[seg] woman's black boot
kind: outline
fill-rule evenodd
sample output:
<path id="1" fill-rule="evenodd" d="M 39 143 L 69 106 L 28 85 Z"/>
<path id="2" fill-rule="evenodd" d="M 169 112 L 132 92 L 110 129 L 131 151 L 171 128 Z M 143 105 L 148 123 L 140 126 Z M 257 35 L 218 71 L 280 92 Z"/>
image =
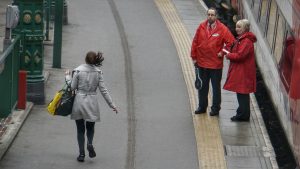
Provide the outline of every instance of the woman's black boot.
<path id="1" fill-rule="evenodd" d="M 89 157 L 92 158 L 96 157 L 96 153 L 92 144 L 87 144 L 87 149 L 89 152 Z"/>
<path id="2" fill-rule="evenodd" d="M 77 161 L 82 162 L 84 162 L 85 155 L 84 154 L 80 154 L 77 158 Z"/>

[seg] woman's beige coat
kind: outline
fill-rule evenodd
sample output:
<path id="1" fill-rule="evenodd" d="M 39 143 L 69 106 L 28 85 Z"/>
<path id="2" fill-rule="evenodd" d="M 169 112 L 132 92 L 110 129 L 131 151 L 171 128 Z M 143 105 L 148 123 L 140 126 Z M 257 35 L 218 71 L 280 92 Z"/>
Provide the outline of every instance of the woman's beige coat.
<path id="1" fill-rule="evenodd" d="M 96 89 L 99 88 L 100 91 L 107 103 L 111 108 L 115 108 L 115 104 L 114 104 L 108 91 L 105 86 L 103 79 L 103 74 L 101 70 L 95 66 L 87 64 L 83 64 L 76 68 L 73 72 L 73 78 L 69 75 L 66 76 L 67 83 L 71 85 L 72 90 L 76 90 L 76 94 L 72 111 L 71 119 L 76 120 L 83 119 L 87 121 L 94 122 L 100 121 L 100 113 L 99 100 Z"/>

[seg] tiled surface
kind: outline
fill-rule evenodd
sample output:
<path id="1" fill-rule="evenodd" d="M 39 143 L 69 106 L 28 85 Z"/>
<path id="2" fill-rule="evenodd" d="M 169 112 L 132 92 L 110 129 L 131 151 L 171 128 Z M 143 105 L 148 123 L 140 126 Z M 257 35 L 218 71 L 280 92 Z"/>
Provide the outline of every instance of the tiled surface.
<path id="1" fill-rule="evenodd" d="M 269 157 L 265 157 L 262 149 L 266 147 L 265 138 L 262 133 L 261 127 L 262 128 L 261 124 L 257 120 L 259 119 L 254 112 L 254 108 L 251 106 L 251 118 L 250 122 L 242 122 L 238 123 L 229 121 L 231 117 L 236 114 L 236 110 L 238 105 L 237 101 L 236 94 L 233 92 L 222 90 L 222 102 L 221 109 L 219 117 L 219 123 L 223 144 L 226 147 L 230 147 L 234 149 L 233 151 L 237 151 L 236 155 L 225 155 L 227 166 L 228 169 L 257 169 L 272 168 L 272 166 Z M 206 10 L 199 2 L 202 0 L 172 0 L 177 9 L 179 14 L 189 33 L 192 38 L 200 22 L 206 19 Z M 223 85 L 227 75 L 228 67 L 229 62 L 225 59 L 223 72 L 222 85 Z M 254 150 L 260 153 L 249 155 Z M 244 151 L 244 155 L 237 155 Z"/>
<path id="2" fill-rule="evenodd" d="M 191 37 L 193 37 L 194 34 L 199 24 L 204 19 L 203 11 L 199 10 L 198 9 L 194 1 L 188 0 L 190 1 L 180 0 L 173 0 L 173 2 L 176 7 L 178 11 L 178 12 L 183 20 L 182 20 L 183 22 L 186 26 Z"/>
<path id="3" fill-rule="evenodd" d="M 175 7 L 171 0 L 155 0 L 158 8 L 166 24 L 173 39 L 180 60 L 181 66 L 188 93 L 190 100 L 191 110 L 195 110 L 197 101 L 196 96 L 196 91 L 193 84 L 194 82 L 194 67 L 192 62 L 189 56 L 191 43 L 191 38 L 184 24 L 178 15 L 178 12 Z M 193 122 L 195 130 L 196 141 L 198 155 L 199 165 L 200 168 L 218 169 L 226 169 L 226 165 L 224 155 L 224 149 L 219 128 L 218 119 L 217 117 L 211 117 L 205 113 L 201 115 L 193 115 Z"/>
<path id="4" fill-rule="evenodd" d="M 263 160 L 263 157 L 232 157 L 226 156 L 227 164 L 228 168 L 233 169 L 257 169 L 262 168 L 260 161 Z"/>
<path id="5" fill-rule="evenodd" d="M 0 118 L 0 140 L 1 142 L 1 137 L 5 134 L 7 127 L 7 126 L 11 121 L 11 117 L 10 116 L 6 118 Z"/>

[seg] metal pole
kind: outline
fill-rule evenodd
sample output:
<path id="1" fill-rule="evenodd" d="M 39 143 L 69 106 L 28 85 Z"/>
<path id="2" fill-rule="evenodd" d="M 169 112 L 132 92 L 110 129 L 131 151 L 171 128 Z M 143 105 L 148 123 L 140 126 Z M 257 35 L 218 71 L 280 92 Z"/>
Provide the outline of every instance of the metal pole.
<path id="1" fill-rule="evenodd" d="M 54 39 L 53 56 L 53 68 L 61 68 L 61 58 L 62 40 L 62 33 L 63 9 L 63 1 L 61 0 L 55 0 L 55 20 L 54 35 Z"/>
<path id="2" fill-rule="evenodd" d="M 63 12 L 63 23 L 64 25 L 68 25 L 68 7 L 67 0 L 64 0 L 64 4 L 63 7 L 64 5 Z"/>
<path id="3" fill-rule="evenodd" d="M 5 36 L 3 44 L 3 52 L 11 43 L 11 29 L 6 26 L 5 29 Z M 7 17 L 8 13 L 8 7 L 6 10 L 6 24 L 8 21 L 8 15 Z"/>
<path id="4" fill-rule="evenodd" d="M 3 52 L 11 43 L 11 29 L 9 28 L 5 28 L 5 36 L 3 46 Z"/>
<path id="5" fill-rule="evenodd" d="M 50 4 L 51 6 L 50 2 L 51 4 L 50 0 L 47 0 L 46 15 L 46 41 L 49 41 L 49 29 L 50 15 Z"/>
<path id="6" fill-rule="evenodd" d="M 3 42 L 3 51 L 5 51 L 11 43 L 11 30 L 10 28 L 6 28 L 5 31 L 5 38 Z M 0 63 L 0 75 L 4 69 L 5 65 L 4 62 L 2 63 Z"/>
<path id="7" fill-rule="evenodd" d="M 27 75 L 27 71 L 23 70 L 20 70 L 19 72 L 18 89 L 18 97 L 17 108 L 20 109 L 26 109 L 26 101 L 27 85 L 26 79 Z"/>

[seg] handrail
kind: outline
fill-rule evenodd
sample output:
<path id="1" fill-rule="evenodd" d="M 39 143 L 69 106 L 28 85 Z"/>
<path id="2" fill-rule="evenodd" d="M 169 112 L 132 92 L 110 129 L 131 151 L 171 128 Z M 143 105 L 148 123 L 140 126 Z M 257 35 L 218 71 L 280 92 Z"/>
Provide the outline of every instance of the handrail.
<path id="1" fill-rule="evenodd" d="M 0 56 L 0 64 L 2 64 L 4 62 L 7 57 L 11 52 L 14 48 L 14 46 L 19 39 L 20 39 L 20 35 L 17 35 L 13 40 L 12 38 L 12 43 L 9 45 L 7 49 L 5 49 L 5 50 Z"/>

